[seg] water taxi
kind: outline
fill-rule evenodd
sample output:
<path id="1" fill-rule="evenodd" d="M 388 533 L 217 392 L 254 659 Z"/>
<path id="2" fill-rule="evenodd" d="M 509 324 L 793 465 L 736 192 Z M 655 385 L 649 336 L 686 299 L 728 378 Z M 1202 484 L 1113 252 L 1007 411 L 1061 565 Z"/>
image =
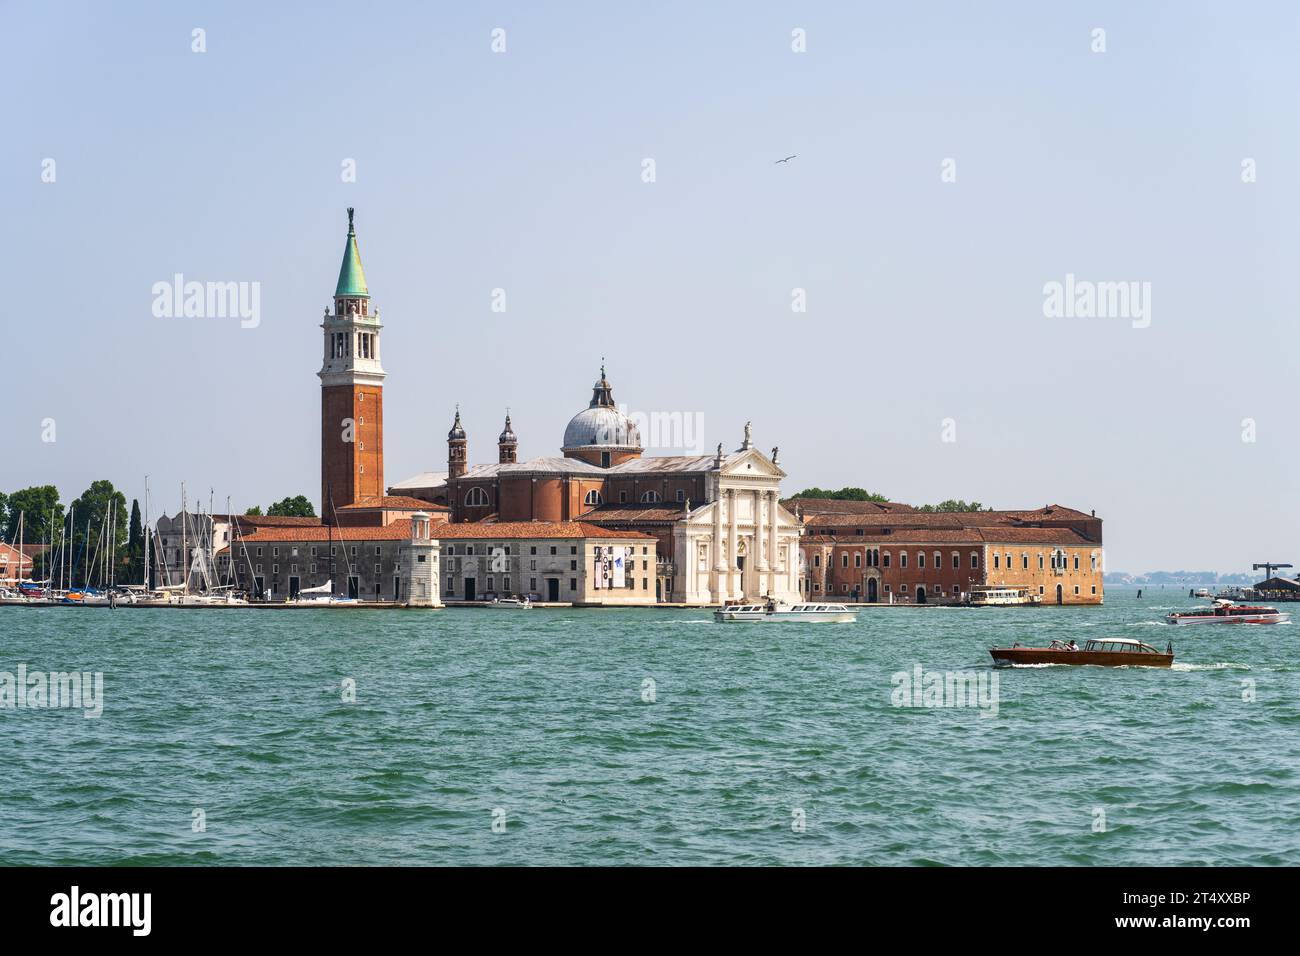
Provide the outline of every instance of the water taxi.
<path id="1" fill-rule="evenodd" d="M 516 598 L 496 598 L 484 606 L 490 607 L 488 608 L 507 610 L 522 610 L 529 609 L 533 606 L 527 598 L 520 599 Z"/>
<path id="2" fill-rule="evenodd" d="M 1289 622 L 1291 616 L 1289 612 L 1279 612 L 1275 607 L 1238 604 L 1229 599 L 1219 599 L 1211 606 L 1200 607 L 1191 610 L 1170 612 L 1165 618 L 1166 624 L 1179 625 L 1206 624 L 1272 624 Z"/>
<path id="3" fill-rule="evenodd" d="M 1037 606 L 1042 604 L 1042 596 L 1034 593 L 1027 587 L 987 586 L 973 586 L 970 591 L 969 602 L 970 606 Z"/>
<path id="4" fill-rule="evenodd" d="M 1103 638 L 1087 641 L 1081 649 L 1074 641 L 1053 640 L 1048 647 L 1026 647 L 1016 644 L 1009 648 L 991 648 L 990 653 L 998 666 L 1053 664 L 1077 665 L 1170 667 L 1175 659 L 1171 643 L 1163 653 L 1151 646 L 1135 640 L 1120 638 Z"/>
<path id="5" fill-rule="evenodd" d="M 764 604 L 736 604 L 726 605 L 714 612 L 715 622 L 814 622 L 851 623 L 857 621 L 857 612 L 842 604 L 801 603 L 793 605 L 770 603 Z"/>

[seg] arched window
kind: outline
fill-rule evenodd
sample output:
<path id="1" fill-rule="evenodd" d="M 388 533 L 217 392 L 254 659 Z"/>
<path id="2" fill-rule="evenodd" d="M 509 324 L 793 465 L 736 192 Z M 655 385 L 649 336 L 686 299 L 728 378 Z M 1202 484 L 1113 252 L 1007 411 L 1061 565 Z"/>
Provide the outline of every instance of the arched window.
<path id="1" fill-rule="evenodd" d="M 940 551 L 935 551 L 933 556 L 934 558 L 934 567 L 936 570 L 942 568 L 942 555 Z"/>
<path id="2" fill-rule="evenodd" d="M 642 493 L 640 500 L 643 503 L 659 503 L 661 500 L 661 495 L 656 491 L 650 490 Z"/>
<path id="3" fill-rule="evenodd" d="M 883 567 L 888 569 L 891 565 L 891 556 L 890 552 L 885 552 L 883 555 Z"/>
<path id="4" fill-rule="evenodd" d="M 900 552 L 900 567 L 905 568 L 908 566 L 908 559 L 907 552 L 903 551 L 905 552 Z"/>
<path id="5" fill-rule="evenodd" d="M 467 494 L 465 500 L 465 505 L 469 507 L 486 506 L 490 502 L 487 494 L 481 487 L 473 487 Z"/>
<path id="6" fill-rule="evenodd" d="M 923 551 L 919 551 L 917 557 L 917 568 L 925 568 L 925 554 Z"/>
<path id="7" fill-rule="evenodd" d="M 584 503 L 589 506 L 598 506 L 603 504 L 603 498 L 598 490 L 590 490 L 586 495 L 584 499 Z"/>

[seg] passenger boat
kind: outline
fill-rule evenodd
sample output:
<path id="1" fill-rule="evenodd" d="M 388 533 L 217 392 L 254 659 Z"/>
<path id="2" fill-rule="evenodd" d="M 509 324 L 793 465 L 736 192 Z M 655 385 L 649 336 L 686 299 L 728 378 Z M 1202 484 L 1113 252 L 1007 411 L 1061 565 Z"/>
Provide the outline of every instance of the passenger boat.
<path id="1" fill-rule="evenodd" d="M 1231 600 L 1219 599 L 1212 605 L 1185 611 L 1175 611 L 1165 615 L 1166 624 L 1179 625 L 1206 624 L 1269 624 L 1284 623 L 1290 620 L 1290 612 L 1279 612 L 1275 607 L 1237 604 Z"/>
<path id="2" fill-rule="evenodd" d="M 714 612 L 715 622 L 814 622 L 851 623 L 857 621 L 857 612 L 842 604 L 801 603 L 792 605 L 770 603 L 766 604 L 736 604 L 726 605 Z"/>
<path id="3" fill-rule="evenodd" d="M 1163 653 L 1151 646 L 1135 640 L 1120 638 L 1103 638 L 1086 641 L 1082 649 L 1072 641 L 1053 640 L 1048 647 L 1025 647 L 1015 644 L 1009 648 L 992 648 L 989 652 L 998 666 L 1053 664 L 1077 665 L 1170 667 L 1175 659 L 1171 643 Z"/>
<path id="4" fill-rule="evenodd" d="M 485 606 L 493 609 L 514 610 L 520 610 L 529 609 L 533 606 L 527 598 L 522 599 L 512 598 L 495 598 Z"/>
<path id="5" fill-rule="evenodd" d="M 1031 592 L 1028 587 L 973 586 L 970 591 L 969 602 L 970 606 L 1041 606 L 1042 596 Z"/>

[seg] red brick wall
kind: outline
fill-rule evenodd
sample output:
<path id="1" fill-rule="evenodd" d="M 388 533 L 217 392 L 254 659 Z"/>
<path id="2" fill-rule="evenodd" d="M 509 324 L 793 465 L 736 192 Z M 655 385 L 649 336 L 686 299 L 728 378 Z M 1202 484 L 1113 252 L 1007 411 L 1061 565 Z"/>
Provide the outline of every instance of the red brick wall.
<path id="1" fill-rule="evenodd" d="M 327 386 L 322 388 L 321 446 L 321 514 L 326 521 L 330 519 L 331 492 L 333 506 L 337 509 L 366 497 L 383 495 L 383 460 L 382 387 Z M 352 442 L 344 441 L 345 420 L 353 420 Z"/>

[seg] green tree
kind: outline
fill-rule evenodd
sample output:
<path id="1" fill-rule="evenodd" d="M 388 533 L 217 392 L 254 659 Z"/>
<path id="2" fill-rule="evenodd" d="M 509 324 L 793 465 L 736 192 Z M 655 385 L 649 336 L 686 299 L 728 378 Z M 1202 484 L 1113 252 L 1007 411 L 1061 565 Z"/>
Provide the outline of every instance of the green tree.
<path id="1" fill-rule="evenodd" d="M 246 510 L 245 515 L 248 516 L 262 516 L 263 512 L 259 505 L 253 505 Z"/>
<path id="2" fill-rule="evenodd" d="M 59 499 L 59 493 L 54 485 L 31 487 L 14 492 L 8 496 L 8 515 L 5 524 L 5 540 L 15 540 L 20 516 L 23 516 L 23 535 L 25 542 L 41 543 L 46 541 L 53 527 L 57 544 L 58 530 L 64 518 L 64 508 Z"/>
<path id="3" fill-rule="evenodd" d="M 308 499 L 301 494 L 292 498 L 287 497 L 269 506 L 267 516 L 286 517 L 315 517 L 314 507 Z"/>
<path id="4" fill-rule="evenodd" d="M 846 487 L 835 491 L 814 487 L 803 490 L 791 497 L 795 499 L 819 499 L 865 501 L 883 503 L 889 500 L 886 496 L 868 491 L 859 487 Z"/>
<path id="5" fill-rule="evenodd" d="M 70 505 L 76 525 L 72 530 L 73 581 L 86 584 L 92 575 L 99 576 L 100 568 L 90 568 L 89 562 L 102 560 L 105 549 L 113 545 L 113 553 L 109 556 L 112 563 L 117 565 L 127 545 L 128 533 L 128 517 L 125 496 L 114 487 L 110 480 L 96 480 Z M 111 527 L 107 520 L 111 512 L 112 518 Z"/>
<path id="6" fill-rule="evenodd" d="M 123 573 L 120 577 L 122 583 L 137 583 L 143 571 L 145 541 L 139 502 L 133 498 L 130 516 L 128 537 L 125 558 L 123 564 Z"/>
<path id="7" fill-rule="evenodd" d="M 967 502 L 963 500 L 948 499 L 936 505 L 923 505 L 918 510 L 924 512 L 943 512 L 947 513 L 974 512 L 993 509 L 990 507 L 986 509 L 980 502 L 976 501 Z"/>

